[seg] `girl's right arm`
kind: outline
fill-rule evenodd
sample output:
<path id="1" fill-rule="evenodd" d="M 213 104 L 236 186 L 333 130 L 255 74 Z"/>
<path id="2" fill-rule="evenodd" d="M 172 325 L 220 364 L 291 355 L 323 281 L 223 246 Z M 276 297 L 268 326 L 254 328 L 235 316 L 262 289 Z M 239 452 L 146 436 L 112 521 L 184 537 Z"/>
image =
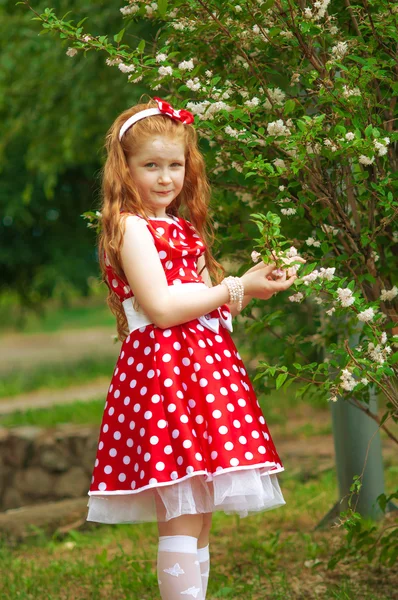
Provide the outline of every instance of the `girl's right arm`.
<path id="1" fill-rule="evenodd" d="M 189 290 L 174 296 L 171 292 L 153 238 L 144 220 L 132 215 L 125 218 L 125 230 L 121 252 L 122 267 L 130 287 L 143 311 L 154 324 L 162 329 L 181 324 L 206 314 L 229 302 L 229 292 L 226 285 L 220 284 L 213 287 L 200 290 Z M 268 281 L 266 277 L 275 267 L 275 262 L 258 270 L 243 275 L 242 279 L 246 293 L 259 298 L 267 299 L 275 293 L 288 288 L 294 281 L 295 277 L 279 282 Z"/>

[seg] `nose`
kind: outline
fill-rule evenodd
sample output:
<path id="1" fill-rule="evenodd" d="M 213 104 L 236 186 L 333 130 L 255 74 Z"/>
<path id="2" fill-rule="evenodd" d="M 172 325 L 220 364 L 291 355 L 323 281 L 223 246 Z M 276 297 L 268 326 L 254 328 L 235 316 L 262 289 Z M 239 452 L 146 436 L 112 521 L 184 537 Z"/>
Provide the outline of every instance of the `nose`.
<path id="1" fill-rule="evenodd" d="M 159 178 L 159 182 L 171 183 L 171 177 L 168 171 L 169 170 L 162 170 L 160 173 Z"/>

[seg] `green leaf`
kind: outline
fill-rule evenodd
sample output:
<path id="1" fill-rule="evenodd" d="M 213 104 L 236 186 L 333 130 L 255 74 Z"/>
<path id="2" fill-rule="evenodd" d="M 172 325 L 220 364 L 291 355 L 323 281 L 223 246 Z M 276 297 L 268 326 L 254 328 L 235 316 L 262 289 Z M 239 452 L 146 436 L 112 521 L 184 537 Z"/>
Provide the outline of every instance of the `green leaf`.
<path id="1" fill-rule="evenodd" d="M 280 373 L 277 378 L 276 381 L 276 390 L 278 390 L 283 384 L 288 376 L 288 373 Z"/>
<path id="2" fill-rule="evenodd" d="M 293 112 L 296 106 L 296 104 L 294 100 L 292 99 L 290 99 L 286 101 L 284 108 L 284 113 L 287 114 Z"/>
<path id="3" fill-rule="evenodd" d="M 125 32 L 125 28 L 123 28 L 120 32 L 114 35 L 114 40 L 116 43 L 120 43 L 123 37 Z"/>
<path id="4" fill-rule="evenodd" d="M 138 52 L 142 53 L 144 51 L 146 42 L 145 39 L 142 39 L 139 44 L 137 48 Z"/>
<path id="5" fill-rule="evenodd" d="M 160 16 L 163 18 L 166 16 L 167 9 L 168 5 L 168 1 L 166 0 L 158 0 L 158 8 Z"/>

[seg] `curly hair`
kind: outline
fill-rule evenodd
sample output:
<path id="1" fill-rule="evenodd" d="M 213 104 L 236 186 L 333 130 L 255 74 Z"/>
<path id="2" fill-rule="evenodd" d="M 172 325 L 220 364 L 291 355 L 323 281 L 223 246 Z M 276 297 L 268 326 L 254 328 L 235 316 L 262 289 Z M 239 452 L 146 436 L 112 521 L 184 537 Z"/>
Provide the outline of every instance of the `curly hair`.
<path id="1" fill-rule="evenodd" d="M 107 155 L 105 163 L 101 171 L 101 230 L 98 241 L 99 259 L 103 280 L 108 286 L 108 306 L 116 317 L 118 338 L 122 342 L 128 335 L 127 321 L 120 299 L 108 284 L 106 274 L 105 255 L 116 274 L 126 280 L 121 263 L 121 249 L 125 227 L 124 222 L 127 212 L 143 216 L 150 228 L 154 229 L 148 218 L 145 207 L 128 166 L 127 158 L 134 155 L 142 143 L 153 136 L 160 135 L 183 142 L 185 150 L 185 176 L 182 190 L 168 207 L 168 214 L 188 219 L 196 229 L 206 246 L 204 256 L 209 275 L 216 284 L 220 283 L 225 274 L 224 268 L 212 255 L 211 250 L 215 236 L 208 209 L 211 196 L 211 189 L 206 175 L 204 158 L 198 147 L 198 136 L 194 127 L 173 119 L 165 115 L 157 115 L 142 119 L 129 128 L 120 141 L 118 136 L 121 127 L 126 120 L 141 110 L 159 106 L 151 99 L 146 103 L 141 103 L 124 111 L 117 117 L 107 133 L 105 145 Z M 137 302 L 134 298 L 134 306 L 137 311 Z"/>

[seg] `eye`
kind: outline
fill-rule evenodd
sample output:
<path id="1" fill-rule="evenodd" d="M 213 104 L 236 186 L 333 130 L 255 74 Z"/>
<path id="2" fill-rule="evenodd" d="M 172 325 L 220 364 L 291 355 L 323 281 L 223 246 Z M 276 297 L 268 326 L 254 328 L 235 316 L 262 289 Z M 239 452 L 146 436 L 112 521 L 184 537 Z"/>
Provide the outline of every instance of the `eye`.
<path id="1" fill-rule="evenodd" d="M 144 166 L 147 167 L 151 167 L 149 166 L 154 165 L 157 163 L 152 162 L 150 163 L 148 163 Z M 176 162 L 172 164 L 172 166 L 176 165 L 179 166 L 183 166 L 183 164 L 181 163 Z"/>

